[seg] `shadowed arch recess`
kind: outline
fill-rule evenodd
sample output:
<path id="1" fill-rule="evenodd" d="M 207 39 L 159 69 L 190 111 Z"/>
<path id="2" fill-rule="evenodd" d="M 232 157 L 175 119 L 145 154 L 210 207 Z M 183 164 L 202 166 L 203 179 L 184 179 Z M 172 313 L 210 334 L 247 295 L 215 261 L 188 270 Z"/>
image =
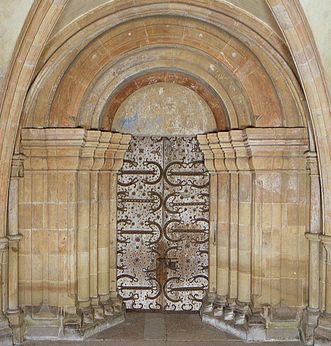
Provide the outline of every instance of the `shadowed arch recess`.
<path id="1" fill-rule="evenodd" d="M 100 129 L 111 129 L 112 127 L 113 120 L 119 108 L 123 102 L 139 89 L 144 87 L 162 83 L 171 83 L 185 87 L 195 92 L 206 102 L 214 116 L 216 124 L 218 129 L 226 130 L 229 126 L 229 120 L 224 108 L 222 101 L 208 85 L 203 85 L 201 81 L 197 80 L 178 71 L 173 72 L 167 71 L 159 71 L 140 76 L 132 80 L 125 81 L 109 98 L 109 104 L 104 109 L 104 113 L 100 118 Z"/>
<path id="2" fill-rule="evenodd" d="M 159 82 L 141 87 L 130 95 L 120 106 L 115 114 L 111 129 L 113 132 L 128 133 L 132 135 L 136 135 L 151 136 L 155 135 L 162 136 L 188 136 L 217 131 L 217 127 L 213 113 L 203 98 L 189 88 L 178 84 L 166 82 Z"/>

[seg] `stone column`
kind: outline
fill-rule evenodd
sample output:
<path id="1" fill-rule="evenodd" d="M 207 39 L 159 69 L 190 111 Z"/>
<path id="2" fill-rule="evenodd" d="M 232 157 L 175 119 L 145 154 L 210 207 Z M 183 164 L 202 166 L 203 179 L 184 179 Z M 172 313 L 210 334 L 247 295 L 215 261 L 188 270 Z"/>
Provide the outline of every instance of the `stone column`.
<path id="1" fill-rule="evenodd" d="M 85 144 L 82 149 L 80 157 L 80 164 L 78 174 L 77 219 L 78 232 L 77 239 L 77 266 L 78 288 L 78 305 L 83 317 L 83 324 L 93 323 L 93 314 L 90 297 L 91 297 L 90 268 L 90 197 L 91 175 L 91 171 L 94 161 L 94 154 L 100 134 L 100 131 L 88 131 Z"/>
<path id="2" fill-rule="evenodd" d="M 208 313 L 213 311 L 215 298 L 216 298 L 217 286 L 217 250 L 216 246 L 217 236 L 217 205 L 218 201 L 217 196 L 217 177 L 214 159 L 214 155 L 211 149 L 210 143 L 218 142 L 214 134 L 210 134 L 209 137 L 202 135 L 198 136 L 199 146 L 204 155 L 204 159 L 205 165 L 210 175 L 210 202 L 209 211 L 210 220 L 209 231 L 209 273 L 208 271 L 209 286 L 208 291 L 204 299 L 203 305 L 201 309 L 201 313 Z"/>
<path id="3" fill-rule="evenodd" d="M 317 311 L 320 307 L 319 297 L 320 293 L 319 283 L 320 277 L 319 267 L 320 247 L 318 235 L 321 231 L 321 200 L 320 183 L 318 169 L 317 157 L 316 153 L 309 152 L 307 156 L 307 164 L 310 175 L 310 214 L 309 233 L 305 234 L 309 242 L 309 258 L 310 256 L 309 265 L 309 308 Z"/>
<path id="4" fill-rule="evenodd" d="M 249 313 L 251 300 L 251 271 L 252 273 L 251 262 L 252 232 L 253 191 L 253 170 L 250 163 L 250 153 L 245 132 L 239 130 L 231 131 L 232 144 L 236 154 L 236 163 L 239 173 L 239 195 L 238 193 L 239 202 L 238 221 L 239 225 L 238 230 L 238 282 L 237 311 L 239 312 L 236 323 L 241 324 L 245 323 L 246 315 Z"/>
<path id="5" fill-rule="evenodd" d="M 225 161 L 225 166 L 229 174 L 230 185 L 229 189 L 230 193 L 229 200 L 230 214 L 229 227 L 229 244 L 228 248 L 229 254 L 229 285 L 228 306 L 225 312 L 224 318 L 227 320 L 232 320 L 234 316 L 234 311 L 236 307 L 236 303 L 238 292 L 238 229 L 239 205 L 238 201 L 239 191 L 239 175 L 236 160 L 236 155 L 233 146 L 230 132 L 219 132 L 218 135 L 220 145 L 224 153 Z"/>
<path id="6" fill-rule="evenodd" d="M 110 171 L 114 161 L 107 156 L 107 151 L 109 147 L 112 135 L 112 133 L 102 133 L 100 141 L 101 143 L 96 151 L 96 157 L 100 157 L 100 164 L 98 164 L 98 169 L 100 166 L 100 171 L 98 177 L 98 217 L 97 250 L 98 286 L 98 295 L 100 299 L 100 303 L 103 308 L 103 313 L 108 316 L 113 314 L 113 308 L 110 301 L 109 270 L 109 248 L 110 230 L 109 226 L 110 222 L 110 198 L 109 193 Z"/>
<path id="7" fill-rule="evenodd" d="M 99 305 L 98 286 L 98 206 L 99 208 L 98 201 L 99 196 L 98 181 L 98 172 L 94 165 L 90 174 L 90 222 L 89 231 L 90 235 L 89 240 L 90 245 L 89 258 L 90 284 L 90 295 L 91 303 L 93 310 L 93 315 L 95 319 L 103 319 L 103 308 Z"/>
<path id="8" fill-rule="evenodd" d="M 210 290 L 209 295 L 204 303 L 202 313 L 210 312 L 214 308 L 214 316 L 218 317 L 223 315 L 225 305 L 226 307 L 224 318 L 227 320 L 233 320 L 238 290 L 238 220 L 239 206 L 238 202 L 239 186 L 239 178 L 234 147 L 233 146 L 230 132 L 220 132 L 216 134 L 209 134 L 206 136 L 198 136 L 200 147 L 204 155 L 206 167 L 211 175 L 210 189 L 211 193 L 210 200 L 210 247 L 209 251 L 210 261 L 210 270 L 209 275 L 210 287 L 216 286 L 216 290 Z"/>
<path id="9" fill-rule="evenodd" d="M 112 134 L 108 132 L 100 132 L 100 135 L 98 143 L 94 153 L 94 158 L 93 165 L 90 177 L 91 180 L 90 185 L 90 261 L 90 295 L 93 311 L 94 319 L 101 320 L 104 318 L 104 309 L 101 301 L 102 294 L 100 297 L 100 284 L 102 287 L 102 279 L 99 278 L 104 266 L 104 262 L 103 253 L 104 243 L 107 243 L 107 239 L 104 239 L 102 230 L 105 228 L 99 227 L 103 221 L 99 219 L 103 215 L 99 212 L 104 203 L 107 204 L 106 200 L 99 201 L 104 187 L 99 185 L 100 183 L 100 170 L 104 164 L 104 155 L 109 143 Z M 101 286 L 101 293 L 103 290 Z"/>
<path id="10" fill-rule="evenodd" d="M 216 264 L 217 268 L 216 277 L 216 298 L 214 302 L 214 316 L 222 316 L 226 305 L 229 292 L 229 229 L 230 221 L 229 216 L 230 210 L 229 206 L 230 198 L 230 183 L 229 174 L 225 166 L 224 157 L 224 153 L 220 145 L 217 134 L 208 134 L 209 147 L 213 154 L 214 166 L 217 176 L 217 204 L 216 227 Z"/>
<path id="11" fill-rule="evenodd" d="M 325 313 L 330 314 L 331 316 L 331 236 L 322 235 L 321 238 L 323 244 L 326 250 L 327 257 L 326 270 L 326 278 L 325 307 Z"/>
<path id="12" fill-rule="evenodd" d="M 19 305 L 19 291 L 18 286 L 19 264 L 19 242 L 22 237 L 19 233 L 19 189 L 19 179 L 23 174 L 23 162 L 19 155 L 15 155 L 13 158 L 9 193 L 8 224 L 8 232 L 7 237 L 9 241 L 9 246 L 8 259 L 10 267 L 8 274 L 8 303 L 7 316 L 11 327 L 13 331 L 13 342 L 19 344 L 23 342 L 23 313 Z"/>
<path id="13" fill-rule="evenodd" d="M 321 231 L 321 201 L 320 184 L 318 168 L 317 156 L 315 152 L 308 152 L 307 157 L 307 168 L 309 173 L 310 201 L 310 213 L 309 232 L 306 233 L 306 237 L 309 241 L 309 304 L 303 315 L 302 326 L 304 333 L 306 344 L 313 345 L 314 341 L 314 330 L 318 322 L 321 307 L 320 302 L 320 240 L 319 236 Z"/>
<path id="14" fill-rule="evenodd" d="M 320 239 L 326 251 L 326 272 L 325 295 L 325 310 L 320 316 L 318 320 L 318 326 L 314 329 L 314 333 L 313 342 L 319 345 L 329 345 L 331 340 L 331 236 L 325 235 L 320 235 Z"/>
<path id="15" fill-rule="evenodd" d="M 131 137 L 130 135 L 123 135 L 115 132 L 112 137 L 110 145 L 108 149 L 108 157 L 112 158 L 113 162 L 110 173 L 109 191 L 110 201 L 109 207 L 110 213 L 110 220 L 109 259 L 109 268 L 110 270 L 109 275 L 110 295 L 114 310 L 116 313 L 122 309 L 122 301 L 117 293 L 117 244 L 116 240 L 117 236 L 116 234 L 117 226 L 117 174 L 122 166 L 124 156 L 128 148 Z"/>
<path id="16" fill-rule="evenodd" d="M 0 344 L 6 346 L 12 345 L 12 332 L 9 326 L 8 321 L 4 313 L 7 308 L 6 299 L 7 301 L 7 296 L 6 292 L 7 288 L 7 276 L 6 272 L 8 268 L 8 260 L 7 262 L 8 254 L 8 239 L 4 237 L 5 238 L 0 238 Z"/>
<path id="17" fill-rule="evenodd" d="M 319 299 L 320 293 L 319 285 L 320 277 L 320 273 L 319 269 L 320 265 L 320 243 L 319 234 L 310 233 L 306 233 L 306 236 L 309 241 L 309 309 L 313 311 L 319 311 L 320 305 Z"/>

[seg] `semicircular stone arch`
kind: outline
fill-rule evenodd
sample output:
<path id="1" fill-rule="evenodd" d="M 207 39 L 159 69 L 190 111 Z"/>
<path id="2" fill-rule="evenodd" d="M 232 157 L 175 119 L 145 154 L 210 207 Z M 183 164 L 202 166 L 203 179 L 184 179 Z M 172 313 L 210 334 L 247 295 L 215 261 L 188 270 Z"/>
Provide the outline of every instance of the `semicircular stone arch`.
<path id="1" fill-rule="evenodd" d="M 130 20 L 104 32 L 70 57 L 73 53 L 62 56 L 59 62 L 54 61 L 56 53 L 45 64 L 39 73 L 27 99 L 25 111 L 25 126 L 73 127 L 78 126 L 86 128 L 107 128 L 99 117 L 104 117 L 108 106 L 116 100 L 112 96 L 118 94 L 118 87 L 125 81 L 134 79 L 137 75 L 146 74 L 147 69 L 175 71 L 182 69 L 186 75 L 191 76 L 210 86 L 218 94 L 213 103 L 228 119 L 218 120 L 219 130 L 227 128 L 243 128 L 251 126 L 267 127 L 274 126 L 305 126 L 305 106 L 302 102 L 301 91 L 289 67 L 281 60 L 276 64 L 264 53 L 255 54 L 252 45 L 242 42 L 224 30 L 212 24 L 194 19 L 171 16 L 150 17 Z M 55 63 L 52 74 L 49 70 L 49 63 Z M 275 52 L 274 59 L 280 59 L 279 54 Z M 115 114 L 106 114 L 109 120 Z M 124 59 L 128 60 L 123 64 Z"/>

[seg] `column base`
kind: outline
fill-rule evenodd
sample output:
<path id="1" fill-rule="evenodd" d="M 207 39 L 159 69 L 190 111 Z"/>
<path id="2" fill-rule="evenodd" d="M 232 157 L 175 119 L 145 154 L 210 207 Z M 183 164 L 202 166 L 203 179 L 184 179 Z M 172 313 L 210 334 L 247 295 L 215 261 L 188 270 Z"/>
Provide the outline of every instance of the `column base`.
<path id="1" fill-rule="evenodd" d="M 268 307 L 264 313 L 266 320 L 266 334 L 267 340 L 282 340 L 287 341 L 296 340 L 300 340 L 300 323 L 302 319 L 302 311 L 295 309 L 290 308 L 285 305 L 287 304 L 283 304 L 279 307 L 275 308 Z"/>
<path id="2" fill-rule="evenodd" d="M 215 317 L 220 317 L 224 315 L 224 309 L 227 303 L 226 297 L 224 296 L 217 295 L 215 299 L 213 309 L 213 313 Z"/>
<path id="3" fill-rule="evenodd" d="M 65 313 L 61 310 L 57 316 L 51 319 L 46 318 L 40 319 L 36 319 L 28 312 L 25 318 L 26 326 L 26 340 L 78 340 L 76 341 L 83 340 L 93 335 L 118 324 L 124 321 L 125 317 L 125 309 L 121 309 L 111 315 L 104 314 L 104 306 L 100 303 L 97 307 L 98 318 L 95 318 L 96 311 L 94 310 L 92 306 L 83 308 L 73 307 L 67 308 Z"/>
<path id="4" fill-rule="evenodd" d="M 3 346 L 12 346 L 13 344 L 13 340 L 12 331 L 10 327 L 8 321 L 4 315 L 0 315 L 0 345 Z"/>
<path id="5" fill-rule="evenodd" d="M 233 321 L 235 317 L 235 306 L 236 308 L 235 300 L 233 299 L 229 299 L 227 303 L 224 307 L 224 320 L 227 321 Z"/>
<path id="6" fill-rule="evenodd" d="M 284 340 L 289 341 L 295 341 L 300 340 L 299 325 L 301 318 L 300 311 L 288 309 L 284 306 L 277 309 L 271 309 L 270 307 L 253 310 L 249 303 L 245 303 L 239 302 L 233 299 L 228 299 L 225 301 L 224 297 L 215 296 L 213 303 L 213 307 L 211 308 L 212 295 L 207 295 L 204 300 L 200 310 L 200 314 L 203 322 L 207 323 L 221 330 L 236 336 L 249 342 L 254 341 L 258 342 Z"/>
<path id="7" fill-rule="evenodd" d="M 104 309 L 102 304 L 98 301 L 94 301 L 93 303 L 92 301 L 93 320 L 100 320 L 104 319 Z"/>
<path id="8" fill-rule="evenodd" d="M 101 302 L 100 302 L 103 307 L 104 315 L 107 316 L 112 316 L 117 314 L 124 310 L 125 310 L 125 306 L 124 306 L 122 298 L 116 293 L 114 294 L 110 294 L 105 300 L 101 300 Z"/>
<path id="9" fill-rule="evenodd" d="M 80 307 L 78 313 L 78 314 L 82 316 L 82 326 L 84 327 L 94 323 L 94 319 L 92 306 L 91 305 L 84 307 Z"/>
<path id="10" fill-rule="evenodd" d="M 7 317 L 9 321 L 9 325 L 12 330 L 13 338 L 13 343 L 14 345 L 18 344 L 18 345 L 22 343 L 23 342 L 25 329 L 24 322 L 24 315 L 22 310 L 21 309 L 18 309 L 14 310 L 7 310 Z"/>
<path id="11" fill-rule="evenodd" d="M 214 308 L 214 304 L 216 297 L 216 293 L 212 292 L 208 292 L 203 299 L 202 306 L 200 310 L 200 315 L 213 312 Z"/>
<path id="12" fill-rule="evenodd" d="M 326 313 L 322 313 L 319 318 L 318 321 L 317 327 L 315 328 L 314 337 L 314 345 L 323 346 L 330 345 L 331 343 L 331 314 Z"/>
<path id="13" fill-rule="evenodd" d="M 110 295 L 111 305 L 112 303 L 114 314 L 120 313 L 121 311 L 125 310 L 125 306 L 123 302 L 123 299 L 119 296 L 117 292 L 111 292 Z"/>
<path id="14" fill-rule="evenodd" d="M 314 345 L 314 333 L 316 326 L 317 328 L 318 320 L 320 315 L 320 311 L 318 309 L 314 309 L 307 307 L 303 312 L 303 318 L 302 316 L 301 326 L 300 330 L 302 339 L 305 343 L 307 345 Z"/>
<path id="15" fill-rule="evenodd" d="M 234 320 L 236 325 L 242 325 L 242 326 L 246 325 L 249 317 L 252 313 L 251 312 L 250 304 L 248 303 L 241 302 L 237 301 L 234 308 L 235 312 L 235 316 Z"/>

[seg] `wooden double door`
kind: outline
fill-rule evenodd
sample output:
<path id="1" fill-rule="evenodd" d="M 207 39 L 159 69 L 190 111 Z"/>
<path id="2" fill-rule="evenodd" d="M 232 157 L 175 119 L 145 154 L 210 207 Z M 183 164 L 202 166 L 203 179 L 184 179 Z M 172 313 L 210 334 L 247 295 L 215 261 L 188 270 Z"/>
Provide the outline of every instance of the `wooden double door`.
<path id="1" fill-rule="evenodd" d="M 208 289 L 208 254 L 209 232 L 209 175 L 203 163 L 203 157 L 195 137 L 132 137 L 122 168 L 118 175 L 117 218 L 117 289 L 129 310 L 193 311 L 199 310 L 203 296 Z"/>

